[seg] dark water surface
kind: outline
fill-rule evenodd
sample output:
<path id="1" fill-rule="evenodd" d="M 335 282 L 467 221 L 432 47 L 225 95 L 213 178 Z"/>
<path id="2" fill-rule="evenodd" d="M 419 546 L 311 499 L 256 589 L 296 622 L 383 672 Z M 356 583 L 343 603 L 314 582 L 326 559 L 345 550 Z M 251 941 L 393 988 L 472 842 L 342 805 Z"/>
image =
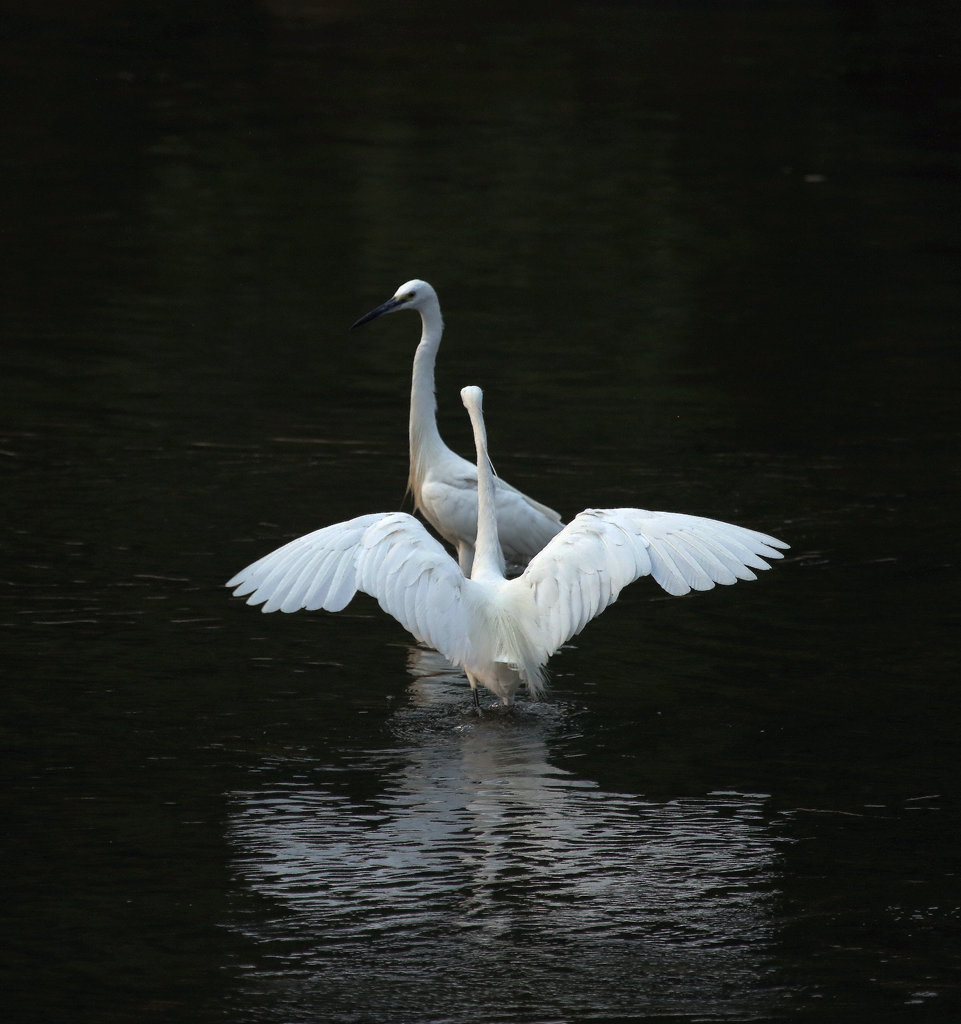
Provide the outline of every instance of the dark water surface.
<path id="1" fill-rule="evenodd" d="M 6 105 L 0 167 L 0 465 L 4 508 L 0 616 L 4 825 L 0 1019 L 7 1021 L 469 1022 L 954 1020 L 959 1009 L 958 392 L 958 15 L 948 3 L 482 4 L 145 3 L 2 5 L 0 59 Z M 339 615 L 264 616 L 229 598 L 221 583 L 250 560 L 300 532 L 404 502 L 408 380 L 418 321 L 404 314 L 348 334 L 348 325 L 414 275 L 437 286 L 448 324 L 437 373 L 442 432 L 457 449 L 471 450 L 459 387 L 482 384 L 496 468 L 569 518 L 584 507 L 632 505 L 715 516 L 771 532 L 792 544 L 788 558 L 756 582 L 673 600 L 643 580 L 554 659 L 547 700 L 475 719 L 464 680 L 363 597 Z"/>

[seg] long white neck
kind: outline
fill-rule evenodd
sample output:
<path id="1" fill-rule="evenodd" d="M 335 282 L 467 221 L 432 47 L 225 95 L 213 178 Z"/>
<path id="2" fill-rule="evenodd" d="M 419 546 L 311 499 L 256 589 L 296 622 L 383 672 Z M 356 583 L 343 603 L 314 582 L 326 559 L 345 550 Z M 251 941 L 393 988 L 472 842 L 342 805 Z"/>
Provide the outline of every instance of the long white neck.
<path id="1" fill-rule="evenodd" d="M 417 503 L 427 466 L 431 463 L 432 454 L 445 448 L 437 427 L 434 371 L 437 353 L 443 332 L 443 323 L 439 302 L 433 294 L 420 309 L 422 324 L 422 335 L 414 356 L 412 378 L 409 424 L 410 466 L 409 486 Z"/>
<path id="2" fill-rule="evenodd" d="M 484 575 L 505 578 L 505 564 L 499 539 L 496 514 L 494 477 L 488 454 L 486 429 L 483 417 L 481 388 L 469 386 L 461 390 L 462 400 L 469 414 L 473 430 L 476 450 L 478 486 L 478 516 L 474 558 L 471 579 Z"/>

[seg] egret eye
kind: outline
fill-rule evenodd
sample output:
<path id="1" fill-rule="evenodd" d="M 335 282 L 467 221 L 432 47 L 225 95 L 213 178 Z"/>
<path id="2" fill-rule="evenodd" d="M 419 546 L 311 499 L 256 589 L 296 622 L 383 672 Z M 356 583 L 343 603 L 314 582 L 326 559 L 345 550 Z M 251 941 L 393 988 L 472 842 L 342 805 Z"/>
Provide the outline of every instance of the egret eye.
<path id="1" fill-rule="evenodd" d="M 414 299 L 416 294 L 413 290 L 404 296 L 405 301 L 410 301 Z"/>

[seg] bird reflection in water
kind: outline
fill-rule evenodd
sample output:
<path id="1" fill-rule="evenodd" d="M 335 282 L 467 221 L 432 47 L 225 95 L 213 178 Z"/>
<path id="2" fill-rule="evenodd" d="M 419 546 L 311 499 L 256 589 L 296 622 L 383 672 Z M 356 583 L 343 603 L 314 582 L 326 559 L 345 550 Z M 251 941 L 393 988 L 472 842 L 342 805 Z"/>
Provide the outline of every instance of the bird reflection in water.
<path id="1" fill-rule="evenodd" d="M 468 717 L 456 701 L 456 674 L 448 681 L 432 652 L 414 652 L 419 669 L 412 702 L 391 721 L 396 747 L 359 756 L 348 770 L 375 780 L 376 796 L 355 803 L 322 767 L 277 782 L 234 794 L 229 833 L 237 870 L 246 888 L 264 899 L 259 920 L 243 922 L 246 933 L 288 950 L 269 972 L 272 979 L 309 968 L 317 1005 L 396 1015 L 429 1004 L 453 1017 L 483 990 L 487 1013 L 503 1013 L 525 992 L 542 988 L 542 1012 L 572 1013 L 596 1008 L 694 1012 L 707 1006 L 747 1013 L 764 996 L 758 970 L 775 938 L 769 905 L 777 871 L 777 839 L 763 812 L 765 796 L 730 792 L 661 801 L 605 790 L 549 763 L 548 742 L 561 714 L 555 705 L 527 705 L 522 714 Z M 437 692 L 447 692 L 450 701 L 437 705 Z"/>

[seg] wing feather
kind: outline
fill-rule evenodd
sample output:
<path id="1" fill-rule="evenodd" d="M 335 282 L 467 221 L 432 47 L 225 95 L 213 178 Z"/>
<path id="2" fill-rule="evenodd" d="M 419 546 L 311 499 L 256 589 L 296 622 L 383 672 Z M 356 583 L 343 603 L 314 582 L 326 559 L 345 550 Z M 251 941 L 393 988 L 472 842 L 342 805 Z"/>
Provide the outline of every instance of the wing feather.
<path id="1" fill-rule="evenodd" d="M 338 563 L 343 556 L 339 551 L 324 552 L 321 557 L 317 559 L 314 569 L 313 578 L 304 595 L 302 606 L 307 611 L 324 609 L 333 610 L 339 610 L 347 604 L 342 604 L 336 609 L 328 609 L 328 596 L 331 590 Z"/>
<path id="2" fill-rule="evenodd" d="M 358 583 L 355 559 L 352 552 L 342 554 L 337 561 L 335 570 L 330 580 L 326 596 L 322 608 L 332 612 L 340 611 L 348 605 L 358 588 Z"/>
<path id="3" fill-rule="evenodd" d="M 752 569 L 768 569 L 767 559 L 781 558 L 786 544 L 770 536 L 742 527 L 701 517 L 636 509 L 591 509 L 581 513 L 532 560 L 523 574 L 507 585 L 519 594 L 526 593 L 534 605 L 537 625 L 531 632 L 540 657 L 545 660 L 617 598 L 622 588 L 642 576 L 651 575 L 668 593 L 678 596 L 689 592 L 756 578 Z"/>
<path id="4" fill-rule="evenodd" d="M 419 521 L 403 513 L 394 513 L 385 517 L 364 535 L 363 556 L 358 561 L 358 588 L 377 598 L 382 609 L 396 619 L 417 638 L 435 648 L 455 662 L 462 663 L 469 652 L 472 623 L 470 616 L 471 602 L 465 600 L 465 591 L 472 583 L 462 575 L 457 563 Z"/>
<path id="5" fill-rule="evenodd" d="M 504 583 L 504 629 L 519 628 L 509 647 L 536 682 L 541 666 L 559 647 L 617 599 L 622 588 L 642 576 L 650 575 L 669 593 L 678 595 L 755 577 L 753 570 L 768 569 L 767 559 L 777 559 L 787 545 L 773 537 L 735 525 L 694 516 L 632 509 L 589 510 L 582 513 L 547 544 L 518 578 Z M 310 609 L 342 610 L 358 590 L 375 597 L 383 608 L 413 634 L 459 664 L 468 666 L 489 660 L 490 609 L 484 612 L 486 588 L 463 576 L 458 565 L 416 519 L 402 512 L 363 516 L 316 531 L 290 542 L 251 564 L 227 583 L 251 604 L 264 604 L 263 611 Z"/>
<path id="6" fill-rule="evenodd" d="M 300 599 L 299 608 L 311 596 L 319 602 L 314 607 L 326 607 L 324 587 L 342 560 L 352 558 L 352 553 L 366 529 L 382 517 L 378 513 L 360 517 L 315 531 L 296 539 L 255 561 L 231 578 L 226 585 L 234 588 L 235 597 L 248 597 L 248 605 L 266 604 L 265 610 L 278 610 L 286 602 L 293 603 L 295 596 Z"/>
<path id="7" fill-rule="evenodd" d="M 359 590 L 376 598 L 382 608 L 420 640 L 427 643 L 460 664 L 473 657 L 472 602 L 464 591 L 471 586 L 453 559 L 419 521 L 404 513 L 389 513 L 364 516 L 327 527 L 292 541 L 249 565 L 228 582 L 237 596 L 247 596 L 249 604 L 262 604 L 264 612 L 292 612 L 300 609 L 341 611 Z"/>

